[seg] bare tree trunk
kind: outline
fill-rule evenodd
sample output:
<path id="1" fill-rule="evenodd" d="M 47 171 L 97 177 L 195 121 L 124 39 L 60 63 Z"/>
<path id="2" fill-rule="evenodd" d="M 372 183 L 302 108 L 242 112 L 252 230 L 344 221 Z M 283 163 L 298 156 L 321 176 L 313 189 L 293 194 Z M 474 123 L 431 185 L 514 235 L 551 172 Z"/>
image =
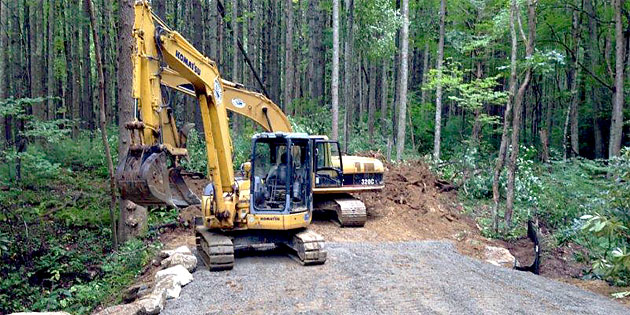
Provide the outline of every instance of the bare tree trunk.
<path id="1" fill-rule="evenodd" d="M 512 217 L 514 205 L 514 188 L 517 165 L 517 160 L 519 148 L 519 140 L 521 124 L 522 107 L 525 93 L 527 90 L 532 74 L 532 69 L 530 65 L 526 70 L 525 77 L 522 82 L 515 97 L 514 104 L 514 114 L 512 128 L 512 149 L 508 166 L 508 175 L 505 218 L 506 228 L 510 227 L 512 222 Z M 534 53 L 534 49 L 536 32 L 536 8 L 537 0 L 527 0 L 528 10 L 528 25 L 529 31 L 526 46 L 526 59 L 530 59 Z"/>
<path id="2" fill-rule="evenodd" d="M 511 55 L 509 85 L 509 93 L 504 114 L 502 135 L 500 147 L 494 171 L 493 182 L 493 207 L 492 211 L 493 219 L 493 228 L 495 232 L 498 231 L 498 224 L 499 220 L 498 211 L 500 199 L 500 193 L 499 186 L 500 176 L 505 164 L 505 161 L 509 146 L 510 139 L 509 132 L 509 128 L 512 118 L 512 107 L 513 99 L 516 93 L 517 67 L 517 63 L 518 41 L 515 26 L 515 16 L 520 13 L 517 10 L 517 0 L 511 0 L 510 21 L 511 45 Z"/>
<path id="3" fill-rule="evenodd" d="M 118 149 L 119 159 L 119 163 L 124 163 L 130 143 L 130 135 L 129 130 L 125 128 L 125 124 L 134 119 L 133 106 L 134 108 L 134 100 L 132 96 L 133 76 L 133 70 L 132 57 L 136 53 L 136 49 L 135 41 L 132 35 L 134 20 L 134 0 L 120 0 L 119 15 L 118 24 L 119 28 L 118 39 L 118 71 L 117 75 L 118 85 L 118 100 L 119 110 L 118 115 L 119 119 L 119 144 Z M 147 209 L 137 205 L 127 200 L 121 200 L 119 203 L 120 215 L 117 229 L 118 235 L 118 241 L 122 243 L 143 233 L 147 225 Z"/>
<path id="4" fill-rule="evenodd" d="M 333 0 L 333 49 L 331 93 L 332 99 L 332 131 L 331 136 L 332 140 L 338 140 L 339 110 L 339 40 L 339 0 Z M 288 0 L 288 4 L 292 3 L 292 0 Z"/>
<path id="5" fill-rule="evenodd" d="M 408 55 L 409 33 L 409 0 L 402 0 L 402 8 L 403 22 L 401 36 L 402 43 L 401 52 L 400 94 L 398 110 L 399 114 L 397 136 L 397 141 L 396 160 L 399 161 L 402 159 L 402 155 L 404 151 L 405 139 L 405 127 L 406 123 L 407 101 L 408 65 Z"/>
<path id="6" fill-rule="evenodd" d="M 388 105 L 387 107 L 388 97 L 388 78 L 389 58 L 385 57 L 382 62 L 381 81 L 381 102 L 380 113 L 381 131 L 383 136 L 386 136 L 387 130 L 387 126 L 386 122 L 387 118 L 387 113 Z"/>
<path id="7" fill-rule="evenodd" d="M 67 33 L 70 37 L 69 42 L 68 60 L 70 63 L 71 72 L 68 76 L 71 81 L 69 85 L 71 89 L 71 102 L 69 110 L 71 119 L 80 120 L 81 87 L 80 70 L 78 51 L 80 36 L 79 38 L 78 26 L 74 23 L 69 22 L 74 18 L 72 15 L 72 10 L 66 10 L 66 19 L 69 28 Z M 77 139 L 79 132 L 79 123 L 73 124 L 72 133 L 73 138 Z M 78 4 L 77 0 L 72 0 L 71 5 L 77 7 Z"/>
<path id="8" fill-rule="evenodd" d="M 30 63 L 30 92 L 32 98 L 35 98 L 44 96 L 42 83 L 43 79 L 42 46 L 43 42 L 42 37 L 42 28 L 43 0 L 30 1 L 29 10 L 29 23 Z M 45 102 L 36 102 L 32 104 L 33 116 L 37 119 L 42 120 L 46 120 Z"/>
<path id="9" fill-rule="evenodd" d="M 354 103 L 353 78 L 354 69 L 352 60 L 353 56 L 353 39 L 354 17 L 354 0 L 345 0 L 345 4 L 347 20 L 347 33 L 344 52 L 344 86 L 343 84 L 344 94 L 344 151 L 347 151 L 348 143 L 350 139 L 353 120 L 352 119 L 352 106 Z"/>
<path id="10" fill-rule="evenodd" d="M 439 82 L 436 88 L 436 103 L 435 122 L 434 145 L 433 159 L 436 161 L 440 161 L 441 137 L 442 93 L 442 86 Z M 446 0 L 440 0 L 440 24 L 438 48 L 437 64 L 436 69 L 438 73 L 437 81 L 441 80 L 442 74 L 441 74 L 444 55 L 445 18 L 446 12 Z"/>
<path id="11" fill-rule="evenodd" d="M 81 96 L 81 116 L 83 124 L 82 123 L 83 128 L 91 130 L 94 128 L 93 103 L 93 95 L 91 79 L 91 66 L 90 45 L 90 33 L 87 29 L 83 28 L 81 29 L 82 41 L 82 59 L 81 63 L 82 85 L 83 90 Z"/>
<path id="12" fill-rule="evenodd" d="M 55 0 L 50 0 L 48 8 L 48 25 L 47 40 L 49 47 L 47 55 L 47 94 L 48 98 L 47 103 L 47 111 L 46 109 L 48 119 L 55 119 L 55 103 L 52 98 L 55 93 L 54 89 L 55 83 L 54 72 L 53 68 L 54 62 L 55 50 L 52 43 L 54 43 L 55 7 Z"/>
<path id="13" fill-rule="evenodd" d="M 293 44 L 293 0 L 286 0 L 286 33 L 285 56 L 285 66 L 286 64 L 285 79 L 284 101 L 283 108 L 285 113 L 290 106 L 293 96 L 294 71 Z M 334 75 L 334 68 L 333 73 Z"/>
<path id="14" fill-rule="evenodd" d="M 377 76 L 377 68 L 373 65 L 371 61 L 368 61 L 370 65 L 369 68 L 370 77 L 368 97 L 368 130 L 369 138 L 370 142 L 373 142 L 374 126 L 374 119 L 376 108 L 376 98 Z"/>
<path id="15" fill-rule="evenodd" d="M 9 44 L 7 32 L 3 30 L 8 30 L 8 9 L 5 1 L 0 1 L 0 29 L 3 31 L 0 31 L 0 100 L 3 100 L 7 97 L 9 85 L 7 66 L 9 58 Z M 0 149 L 2 145 L 9 142 L 6 132 L 8 124 L 4 116 L 0 114 Z"/>
<path id="16" fill-rule="evenodd" d="M 579 94 L 579 88 L 580 86 L 579 81 L 580 73 L 579 69 L 580 57 L 580 42 L 579 37 L 580 25 L 579 12 L 578 10 L 581 0 L 576 0 L 575 5 L 576 9 L 573 10 L 572 32 L 572 36 L 574 40 L 574 45 L 573 49 L 574 53 L 574 61 L 571 72 L 572 72 L 571 91 L 570 118 L 570 126 L 571 148 L 570 156 L 572 157 L 579 156 L 579 136 L 578 123 L 579 125 L 578 116 Z"/>
<path id="17" fill-rule="evenodd" d="M 93 5 L 91 0 L 85 0 L 86 6 L 90 19 L 94 41 L 94 47 L 98 77 L 98 92 L 101 136 L 104 147 L 110 180 L 110 194 L 111 196 L 109 209 L 112 233 L 112 245 L 115 250 L 118 244 L 116 229 L 116 217 L 114 211 L 116 204 L 116 188 L 113 163 L 107 136 L 105 106 L 105 85 L 101 55 L 101 51 L 97 29 L 97 25 Z"/>
<path id="18" fill-rule="evenodd" d="M 234 82 L 239 82 L 240 79 L 239 74 L 239 56 L 238 39 L 239 35 L 238 18 L 238 0 L 231 0 L 231 17 L 232 39 L 232 76 L 231 80 Z M 240 129 L 239 115 L 232 115 L 233 129 L 235 132 L 235 134 L 238 134 Z"/>
<path id="19" fill-rule="evenodd" d="M 610 131 L 609 154 L 609 158 L 619 156 L 621 145 L 623 129 L 624 81 L 623 75 L 624 67 L 624 38 L 623 36 L 621 10 L 624 4 L 624 0 L 614 0 L 615 38 L 616 45 L 615 56 L 616 61 L 615 72 L 615 89 L 613 101 L 612 117 Z"/>
<path id="20" fill-rule="evenodd" d="M 421 80 L 421 85 L 424 85 L 426 82 L 427 75 L 429 71 L 429 43 L 430 42 L 426 41 L 423 56 L 423 70 Z M 421 94 L 421 103 L 423 106 L 426 102 L 427 90 L 423 88 L 422 87 Z"/>
<path id="21" fill-rule="evenodd" d="M 310 31 L 312 32 L 310 41 L 311 69 L 311 79 L 309 83 L 310 89 L 310 97 L 318 102 L 319 105 L 323 104 L 324 88 L 324 60 L 322 44 L 322 24 L 320 2 L 322 0 L 309 0 L 310 22 Z"/>
<path id="22" fill-rule="evenodd" d="M 158 17 L 163 20 L 167 19 L 166 18 L 165 5 L 166 0 L 152 0 L 151 2 L 153 10 Z M 202 13 L 200 12 L 196 12 L 200 14 Z"/>
<path id="23" fill-rule="evenodd" d="M 599 84 L 592 84 L 587 81 L 588 85 L 587 89 L 587 93 L 590 105 L 593 109 L 593 136 L 595 139 L 595 158 L 604 158 L 604 137 L 602 132 L 601 119 L 601 107 L 599 103 L 600 91 L 601 88 Z M 587 45 L 588 58 L 590 62 L 591 69 L 596 69 L 599 62 L 599 52 L 597 48 L 597 44 L 599 40 L 597 37 L 597 12 L 593 5 L 593 0 L 585 0 L 584 4 L 588 18 L 588 35 L 590 45 Z"/>

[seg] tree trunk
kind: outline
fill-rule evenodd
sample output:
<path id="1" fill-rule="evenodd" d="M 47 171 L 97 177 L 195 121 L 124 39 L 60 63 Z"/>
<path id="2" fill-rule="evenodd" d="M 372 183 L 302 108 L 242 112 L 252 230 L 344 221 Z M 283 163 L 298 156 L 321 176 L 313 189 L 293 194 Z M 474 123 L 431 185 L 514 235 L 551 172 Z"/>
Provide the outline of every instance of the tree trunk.
<path id="1" fill-rule="evenodd" d="M 441 73 L 444 54 L 445 18 L 446 14 L 446 0 L 440 0 L 440 14 L 439 12 L 440 19 L 439 34 L 438 49 L 437 64 L 436 69 L 438 72 L 437 78 L 438 82 L 436 89 L 436 103 L 435 122 L 434 143 L 433 158 L 436 162 L 440 160 L 441 152 L 441 137 L 442 93 L 442 86 L 440 82 L 442 75 Z"/>
<path id="2" fill-rule="evenodd" d="M 310 41 L 311 69 L 311 75 L 309 83 L 310 88 L 310 97 L 315 100 L 318 104 L 323 105 L 324 99 L 323 100 L 324 92 L 324 60 L 322 42 L 322 30 L 323 28 L 321 16 L 320 0 L 309 0 L 310 22 L 310 31 L 312 32 Z"/>
<path id="3" fill-rule="evenodd" d="M 339 0 L 333 0 L 333 49 L 332 72 L 331 94 L 332 96 L 332 125 L 331 140 L 338 140 L 339 110 L 339 45 Z M 292 4 L 292 0 L 288 0 L 288 4 Z"/>
<path id="4" fill-rule="evenodd" d="M 347 20 L 346 30 L 347 32 L 344 51 L 344 113 L 345 111 L 344 120 L 344 151 L 347 151 L 351 135 L 353 119 L 352 115 L 353 111 L 352 107 L 354 103 L 353 79 L 354 68 L 352 60 L 353 56 L 353 47 L 354 11 L 354 0 L 345 0 L 345 4 Z"/>
<path id="5" fill-rule="evenodd" d="M 284 101 L 283 108 L 285 112 L 290 107 L 293 95 L 294 71 L 293 46 L 293 0 L 286 0 L 286 33 L 285 56 L 286 71 L 285 74 L 285 80 Z M 334 76 L 334 69 L 333 74 Z"/>
<path id="6" fill-rule="evenodd" d="M 43 69 L 43 54 L 42 50 L 43 40 L 42 30 L 43 0 L 30 1 L 29 10 L 29 37 L 30 49 L 29 53 L 30 59 L 30 96 L 33 98 L 44 97 L 44 92 L 42 83 L 44 78 Z M 42 121 L 46 120 L 47 116 L 44 102 L 36 102 L 32 104 L 32 113 L 35 118 Z"/>
<path id="7" fill-rule="evenodd" d="M 532 67 L 528 66 L 525 73 L 525 77 L 522 82 L 515 97 L 514 104 L 514 114 L 512 128 L 512 151 L 510 155 L 510 159 L 508 165 L 508 175 L 505 220 L 506 228 L 510 228 L 512 221 L 512 217 L 514 205 L 514 189 L 517 164 L 516 165 L 519 148 L 519 140 L 521 124 L 522 107 L 525 93 L 527 90 L 532 74 Z M 529 31 L 526 46 L 526 59 L 530 59 L 534 53 L 534 49 L 536 32 L 536 0 L 527 0 L 528 10 L 528 25 Z"/>
<path id="8" fill-rule="evenodd" d="M 55 86 L 54 70 L 53 69 L 54 62 L 55 50 L 53 46 L 54 40 L 55 11 L 55 0 L 49 0 L 48 11 L 48 23 L 47 40 L 49 47 L 47 54 L 47 94 L 48 98 L 47 103 L 47 111 L 46 109 L 48 119 L 55 119 L 55 103 L 52 98 L 55 94 L 54 88 Z"/>
<path id="9" fill-rule="evenodd" d="M 370 71 L 369 70 L 370 75 L 368 103 L 368 129 L 369 139 L 371 143 L 373 143 L 374 125 L 374 119 L 376 108 L 376 98 L 377 76 L 377 69 L 372 62 L 373 61 L 368 61 L 370 65 L 369 67 Z"/>
<path id="10" fill-rule="evenodd" d="M 4 30 L 0 32 L 0 100 L 4 100 L 8 96 L 9 84 L 7 66 L 9 58 L 9 51 L 10 51 L 8 38 L 8 34 L 5 30 L 9 29 L 7 4 L 3 1 L 0 1 L 0 29 Z M 10 142 L 6 132 L 8 125 L 4 115 L 0 115 L 0 148 L 2 148 L 4 144 Z"/>
<path id="11" fill-rule="evenodd" d="M 116 217 L 114 211 L 116 204 L 116 188 L 113 163 L 108 141 L 106 125 L 107 127 L 105 108 L 105 85 L 101 54 L 101 49 L 97 29 L 97 25 L 93 5 L 91 0 L 85 0 L 86 6 L 90 19 L 92 30 L 98 77 L 99 120 L 102 141 L 104 146 L 110 181 L 110 193 L 111 197 L 109 210 L 111 223 L 112 235 L 112 245 L 115 250 L 118 244 L 116 229 Z"/>
<path id="12" fill-rule="evenodd" d="M 387 123 L 386 125 L 387 117 L 387 113 L 388 105 L 387 107 L 388 97 L 388 78 L 389 58 L 385 57 L 382 62 L 381 81 L 381 100 L 380 115 L 381 131 L 383 136 L 386 136 L 387 132 Z"/>
<path id="13" fill-rule="evenodd" d="M 101 26 L 103 59 L 104 80 L 106 85 L 105 92 L 105 102 L 107 118 L 106 120 L 112 124 L 115 120 L 115 81 L 113 78 L 115 71 L 115 53 L 112 48 L 112 40 L 111 42 L 112 35 L 116 38 L 115 34 L 109 34 L 112 32 L 116 32 L 112 26 L 112 6 L 111 1 L 104 0 L 102 1 L 103 11 L 103 22 Z"/>
<path id="14" fill-rule="evenodd" d="M 68 26 L 68 30 L 67 35 L 69 35 L 69 48 L 67 59 L 70 64 L 70 72 L 68 75 L 70 82 L 69 86 L 71 90 L 71 100 L 70 107 L 68 110 L 72 119 L 79 120 L 80 116 L 81 90 L 80 67 L 80 61 L 78 49 L 80 37 L 79 36 L 78 27 L 75 23 L 71 22 L 75 15 L 73 15 L 74 10 L 78 10 L 78 4 L 77 0 L 72 0 L 71 5 L 72 9 L 66 9 L 66 23 Z M 72 135 L 75 140 L 78 137 L 79 131 L 79 123 L 74 123 L 72 129 Z"/>
<path id="15" fill-rule="evenodd" d="M 614 0 L 615 38 L 616 45 L 615 56 L 616 61 L 615 70 L 615 82 L 611 125 L 610 129 L 609 158 L 619 156 L 621 145 L 623 129 L 624 81 L 623 75 L 624 67 L 624 38 L 623 36 L 621 10 L 624 5 L 624 0 Z"/>
<path id="16" fill-rule="evenodd" d="M 90 55 L 90 32 L 88 31 L 89 27 L 81 29 L 83 42 L 82 43 L 82 53 L 81 72 L 83 76 L 82 83 L 83 91 L 81 97 L 81 115 L 83 123 L 83 128 L 90 130 L 94 130 L 94 118 L 93 95 L 91 75 L 91 63 L 92 59 Z"/>
<path id="17" fill-rule="evenodd" d="M 513 99 L 516 93 L 517 67 L 517 63 L 518 41 L 515 26 L 515 18 L 516 14 L 520 14 L 517 8 L 517 0 L 511 0 L 510 21 L 511 45 L 510 73 L 509 82 L 509 93 L 504 114 L 503 125 L 500 147 L 494 171 L 493 182 L 493 208 L 492 212 L 493 218 L 493 228 L 495 232 L 498 231 L 498 210 L 500 199 L 499 182 L 501 173 L 504 167 L 510 140 L 509 133 L 509 128 L 512 118 L 512 107 Z"/>
<path id="18" fill-rule="evenodd" d="M 118 39 L 118 71 L 117 75 L 118 87 L 118 99 L 117 103 L 119 106 L 118 118 L 119 124 L 119 144 L 118 149 L 119 159 L 119 163 L 124 163 L 130 143 L 130 135 L 129 130 L 124 127 L 126 123 L 133 120 L 134 114 L 132 110 L 134 105 L 134 100 L 132 96 L 133 76 L 133 70 L 132 57 L 136 52 L 135 41 L 132 35 L 134 20 L 134 0 L 120 0 L 120 6 L 118 12 L 119 16 L 118 23 L 119 28 Z M 127 200 L 119 201 L 120 215 L 117 229 L 119 242 L 124 242 L 143 233 L 147 225 L 147 209 L 137 205 Z"/>
<path id="19" fill-rule="evenodd" d="M 425 42 L 425 46 L 423 56 L 423 68 L 421 80 L 421 84 L 423 87 L 426 82 L 427 75 L 429 71 L 429 44 L 428 40 Z M 427 96 L 428 91 L 426 89 L 422 88 L 421 93 L 421 103 L 423 106 L 426 102 Z"/>
<path id="20" fill-rule="evenodd" d="M 580 84 L 579 83 L 580 73 L 579 69 L 580 57 L 580 42 L 579 38 L 580 24 L 579 13 L 578 8 L 580 4 L 580 0 L 576 0 L 575 3 L 576 9 L 573 10 L 572 33 L 572 37 L 574 40 L 574 45 L 573 49 L 574 53 L 574 62 L 572 66 L 571 96 L 570 113 L 570 126 L 571 148 L 570 156 L 573 157 L 579 156 L 579 123 L 578 119 L 579 91 Z"/>
<path id="21" fill-rule="evenodd" d="M 408 48 L 409 38 L 408 34 L 409 22 L 409 0 L 402 0 L 402 10 L 403 22 L 401 36 L 402 45 L 401 46 L 400 90 L 399 104 L 398 108 L 399 116 L 398 120 L 397 141 L 396 160 L 399 161 L 402 159 L 402 155 L 404 151 L 405 139 L 405 130 L 407 106 L 407 91 L 408 69 Z"/>
<path id="22" fill-rule="evenodd" d="M 166 18 L 165 5 L 166 0 L 153 0 L 151 1 L 153 10 L 158 17 L 163 20 Z M 201 14 L 201 11 L 196 13 Z"/>

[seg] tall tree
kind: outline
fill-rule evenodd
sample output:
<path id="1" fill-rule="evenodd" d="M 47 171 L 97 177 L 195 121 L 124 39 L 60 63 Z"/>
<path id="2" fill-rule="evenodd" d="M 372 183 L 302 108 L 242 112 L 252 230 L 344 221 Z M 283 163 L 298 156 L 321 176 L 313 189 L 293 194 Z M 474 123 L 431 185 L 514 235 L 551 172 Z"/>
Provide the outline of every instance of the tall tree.
<path id="1" fill-rule="evenodd" d="M 510 69 L 509 86 L 509 93 L 504 113 L 502 134 L 499 152 L 496 162 L 493 179 L 493 208 L 492 212 L 493 216 L 493 227 L 496 232 L 498 229 L 498 210 L 500 198 L 500 192 L 499 188 L 500 180 L 500 175 L 503 170 L 510 140 L 509 133 L 509 128 L 512 118 L 512 107 L 513 99 L 516 94 L 517 68 L 517 63 L 518 41 L 515 25 L 516 14 L 519 14 L 517 4 L 517 0 L 511 0 L 510 11 L 510 21 L 511 47 Z"/>
<path id="2" fill-rule="evenodd" d="M 0 1 L 0 100 L 4 100 L 7 97 L 9 85 L 7 66 L 9 58 L 9 47 L 8 34 L 6 30 L 8 30 L 8 10 L 5 1 Z M 9 124 L 6 121 L 4 116 L 0 114 L 0 146 L 5 142 L 9 142 L 9 140 L 6 136 L 6 131 Z"/>
<path id="3" fill-rule="evenodd" d="M 43 81 L 44 75 L 43 70 L 43 40 L 42 25 L 43 21 L 42 17 L 43 13 L 43 0 L 29 1 L 29 20 L 28 24 L 29 28 L 29 37 L 30 51 L 29 55 L 30 59 L 30 93 L 32 98 L 35 98 L 44 96 Z M 44 102 L 36 102 L 32 104 L 33 116 L 40 120 L 45 120 L 47 117 Z"/>
<path id="4" fill-rule="evenodd" d="M 46 110 L 48 119 L 54 119 L 55 110 L 53 96 L 55 93 L 54 89 L 55 85 L 55 81 L 53 68 L 54 62 L 55 50 L 53 46 L 54 44 L 54 28 L 56 20 L 55 17 L 55 0 L 49 0 L 48 7 L 48 20 L 47 41 L 48 45 L 47 60 L 47 94 L 48 98 L 47 103 L 47 108 Z"/>
<path id="5" fill-rule="evenodd" d="M 587 95 L 593 111 L 593 116 L 594 150 L 595 158 L 604 158 L 604 141 L 601 123 L 600 94 L 601 86 L 597 83 L 593 83 L 591 79 L 590 81 Z M 599 64 L 600 58 L 600 54 L 598 48 L 598 31 L 597 12 L 594 6 L 594 0 L 585 0 L 585 7 L 588 18 L 588 37 L 590 45 L 587 45 L 587 51 L 591 69 L 595 70 Z"/>
<path id="6" fill-rule="evenodd" d="M 153 9 L 153 10 L 157 16 L 161 19 L 165 20 L 166 16 L 165 8 L 165 4 L 166 0 L 153 0 L 151 1 Z"/>
<path id="7" fill-rule="evenodd" d="M 352 88 L 354 85 L 353 81 L 354 79 L 353 75 L 354 71 L 353 58 L 354 34 L 354 0 L 345 0 L 346 15 L 347 19 L 346 28 L 346 37 L 344 47 L 344 82 L 343 86 L 344 92 L 344 148 L 347 151 L 352 129 L 353 117 L 352 115 L 353 111 L 352 107 L 354 103 L 354 92 Z"/>
<path id="8" fill-rule="evenodd" d="M 285 60 L 286 68 L 285 77 L 284 98 L 283 107 L 285 111 L 290 107 L 293 95 L 294 72 L 296 71 L 294 69 L 295 65 L 293 55 L 293 32 L 294 34 L 293 25 L 293 0 L 286 0 L 285 10 L 286 12 L 286 33 L 285 56 Z"/>
<path id="9" fill-rule="evenodd" d="M 118 70 L 117 74 L 118 88 L 118 98 L 119 144 L 118 149 L 119 159 L 119 163 L 125 163 L 125 159 L 130 145 L 130 131 L 125 127 L 126 123 L 132 121 L 134 117 L 133 108 L 134 104 L 134 100 L 132 96 L 133 76 L 133 70 L 132 57 L 136 52 L 134 36 L 132 35 L 134 22 L 134 0 L 119 0 L 118 21 L 119 30 L 118 37 Z M 120 215 L 117 229 L 118 235 L 118 241 L 122 243 L 139 234 L 147 227 L 147 210 L 127 200 L 122 200 L 119 202 L 120 210 Z"/>
<path id="10" fill-rule="evenodd" d="M 110 183 L 110 194 L 111 196 L 109 209 L 112 233 L 112 245 L 115 250 L 118 244 L 116 229 L 116 217 L 114 213 L 116 202 L 116 188 L 113 163 L 107 136 L 105 104 L 105 86 L 99 38 L 97 29 L 98 29 L 92 1 L 90 0 L 85 0 L 86 7 L 90 20 L 92 30 L 98 80 L 99 121 L 100 121 L 101 138 L 105 149 L 106 160 L 108 168 Z"/>
<path id="11" fill-rule="evenodd" d="M 322 45 L 322 23 L 320 3 L 321 0 L 309 0 L 310 30 L 312 32 L 310 40 L 310 53 L 311 59 L 309 83 L 309 87 L 310 97 L 318 101 L 319 104 L 323 104 L 324 88 L 324 53 Z"/>
<path id="12" fill-rule="evenodd" d="M 403 22 L 401 36 L 401 52 L 400 81 L 400 91 L 398 110 L 397 148 L 396 149 L 396 160 L 400 162 L 404 150 L 405 138 L 405 127 L 406 123 L 407 101 L 408 59 L 409 29 L 409 0 L 402 0 L 402 12 Z"/>
<path id="13" fill-rule="evenodd" d="M 338 140 L 339 111 L 339 57 L 339 0 L 333 0 L 333 49 L 332 72 L 331 94 L 332 96 L 332 127 L 331 140 Z M 292 0 L 287 0 L 290 4 Z"/>
<path id="14" fill-rule="evenodd" d="M 525 72 L 525 76 L 515 96 L 514 103 L 514 112 L 512 124 L 512 148 L 508 165 L 508 177 L 507 186 L 505 219 L 506 227 L 510 226 L 512 222 L 512 216 L 514 205 L 514 189 L 517 164 L 517 160 L 519 149 L 519 140 L 524 97 L 530 82 L 532 75 L 532 65 L 527 65 Z M 537 0 L 527 0 L 528 11 L 528 37 L 524 39 L 526 46 L 526 60 L 531 59 L 534 53 L 536 32 L 536 12 Z M 518 14 L 517 19 L 519 23 L 521 33 L 524 34 L 520 20 L 520 14 Z"/>
<path id="15" fill-rule="evenodd" d="M 387 114 L 388 106 L 387 108 L 388 96 L 388 82 L 389 58 L 385 57 L 382 61 L 381 70 L 381 100 L 380 115 L 381 131 L 383 135 L 386 135 L 387 129 Z"/>
<path id="16" fill-rule="evenodd" d="M 436 98 L 435 123 L 434 142 L 433 159 L 437 161 L 440 159 L 441 138 L 442 104 L 442 97 L 443 89 L 441 81 L 442 73 L 442 67 L 444 55 L 445 20 L 446 12 L 446 0 L 440 0 L 440 10 L 439 15 L 440 21 L 439 26 L 439 30 L 438 51 L 436 68 L 437 72 L 437 77 Z"/>
<path id="17" fill-rule="evenodd" d="M 619 155 L 621 147 L 623 128 L 624 79 L 623 75 L 624 67 L 624 39 L 622 18 L 621 16 L 624 5 L 624 0 L 614 0 L 614 8 L 613 6 L 615 25 L 615 43 L 616 47 L 615 52 L 615 58 L 616 62 L 615 67 L 614 93 L 611 125 L 610 130 L 609 153 L 609 158 L 611 158 Z"/>

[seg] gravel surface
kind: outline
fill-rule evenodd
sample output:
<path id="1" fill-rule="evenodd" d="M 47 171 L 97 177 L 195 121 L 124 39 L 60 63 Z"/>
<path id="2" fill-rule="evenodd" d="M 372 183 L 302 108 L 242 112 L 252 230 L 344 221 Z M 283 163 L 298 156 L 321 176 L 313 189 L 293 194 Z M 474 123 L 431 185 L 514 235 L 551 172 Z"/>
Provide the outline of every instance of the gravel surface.
<path id="1" fill-rule="evenodd" d="M 329 259 L 325 265 L 304 267 L 282 254 L 237 258 L 235 268 L 230 271 L 212 273 L 200 266 L 194 274 L 194 281 L 183 288 L 180 298 L 168 301 L 162 314 L 224 314 L 245 313 L 264 314 L 277 313 L 290 314 L 299 313 L 354 314 L 409 314 L 413 313 L 474 314 L 630 314 L 629 309 L 602 296 L 562 283 L 531 274 L 493 266 L 457 253 L 451 243 L 434 241 L 410 242 L 360 243 L 327 243 Z"/>

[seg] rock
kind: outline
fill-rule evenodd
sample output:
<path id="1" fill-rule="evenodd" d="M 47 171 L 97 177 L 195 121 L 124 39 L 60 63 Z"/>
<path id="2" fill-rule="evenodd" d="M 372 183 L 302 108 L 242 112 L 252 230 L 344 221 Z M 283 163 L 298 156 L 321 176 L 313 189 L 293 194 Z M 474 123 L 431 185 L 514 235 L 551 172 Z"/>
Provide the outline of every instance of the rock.
<path id="1" fill-rule="evenodd" d="M 159 314 L 164 307 L 165 299 L 165 294 L 162 292 L 161 294 L 157 294 L 154 292 L 139 300 L 133 303 L 140 306 L 144 309 L 145 313 L 149 315 Z"/>
<path id="2" fill-rule="evenodd" d="M 191 272 L 195 270 L 197 265 L 197 259 L 194 255 L 190 254 L 185 254 L 176 252 L 166 259 L 162 260 L 161 265 L 166 268 L 171 267 L 178 265 L 184 266 L 187 270 Z"/>
<path id="3" fill-rule="evenodd" d="M 511 254 L 509 250 L 505 248 L 492 246 L 486 246 L 484 253 L 485 261 L 489 263 L 497 266 L 501 266 L 509 268 L 513 268 L 516 261 L 515 257 Z"/>
<path id="4" fill-rule="evenodd" d="M 130 303 L 136 300 L 139 296 L 139 292 L 144 291 L 148 291 L 148 286 L 145 284 L 139 284 L 132 286 L 125 290 L 123 297 L 124 302 L 126 303 Z"/>
<path id="5" fill-rule="evenodd" d="M 189 283 L 193 280 L 193 276 L 184 266 L 180 265 L 174 266 L 157 272 L 155 276 L 155 281 L 156 283 L 168 276 L 174 276 L 174 281 L 180 285 L 184 286 Z"/>
<path id="6" fill-rule="evenodd" d="M 160 251 L 159 256 L 162 258 L 166 258 L 176 253 L 180 253 L 190 255 L 192 255 L 192 253 L 190 249 L 186 246 L 181 246 L 173 250 L 164 250 Z"/>
<path id="7" fill-rule="evenodd" d="M 192 253 L 190 249 L 186 246 L 181 246 L 171 250 L 164 250 L 160 251 L 159 256 L 161 259 L 167 258 L 171 256 L 176 253 L 180 253 L 185 254 L 192 255 Z"/>
<path id="8" fill-rule="evenodd" d="M 156 282 L 155 287 L 152 294 L 164 294 L 166 299 L 171 299 L 178 298 L 180 294 L 181 290 L 181 285 L 176 281 L 175 276 L 169 275 Z"/>
<path id="9" fill-rule="evenodd" d="M 143 306 L 134 303 L 132 304 L 125 304 L 112 306 L 105 309 L 99 312 L 93 315 L 141 315 L 145 314 L 145 310 Z"/>

